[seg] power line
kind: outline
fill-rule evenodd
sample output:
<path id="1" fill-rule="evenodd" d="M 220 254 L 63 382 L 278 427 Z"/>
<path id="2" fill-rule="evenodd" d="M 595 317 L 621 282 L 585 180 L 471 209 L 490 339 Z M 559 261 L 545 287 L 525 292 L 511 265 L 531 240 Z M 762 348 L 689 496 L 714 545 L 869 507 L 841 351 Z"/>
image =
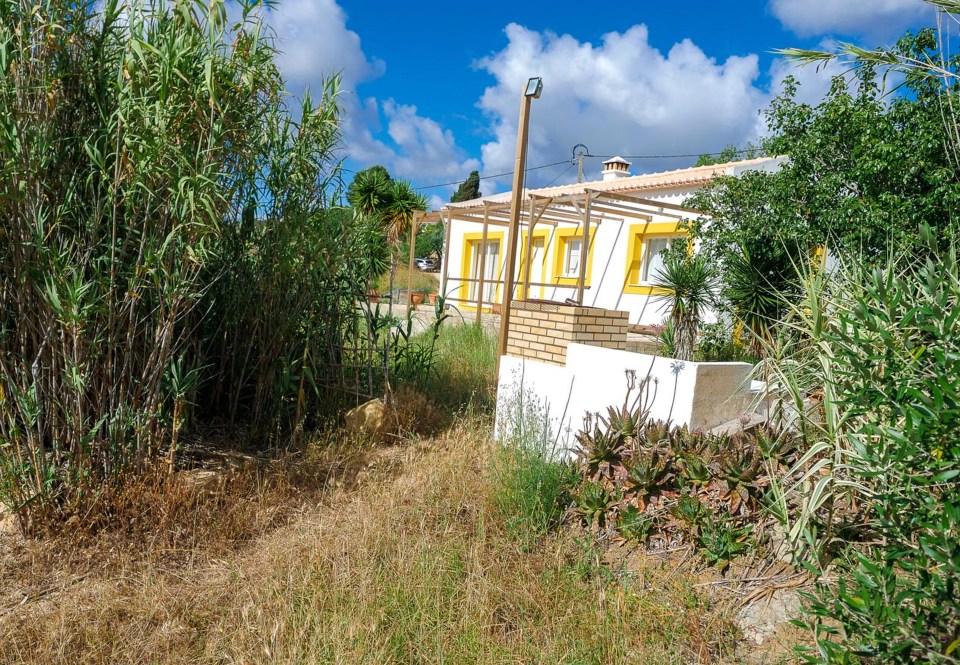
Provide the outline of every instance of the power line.
<path id="1" fill-rule="evenodd" d="M 526 172 L 557 166 L 557 165 L 570 163 L 570 160 L 564 160 L 553 163 L 542 165 L 525 169 Z M 456 181 L 452 182 L 437 184 L 426 186 L 418 187 L 418 189 L 429 189 L 463 184 L 461 183 L 465 181 Z M 479 177 L 479 180 L 483 180 L 496 178 L 513 175 L 513 171 L 506 172 Z"/>
<path id="2" fill-rule="evenodd" d="M 607 155 L 585 154 L 586 157 L 607 159 L 618 156 L 628 159 L 658 159 L 681 158 L 688 158 L 706 156 L 719 156 L 725 154 L 740 154 L 760 151 L 756 148 L 746 148 L 730 151 L 726 151 L 707 153 L 676 154 L 670 155 Z"/>
<path id="3" fill-rule="evenodd" d="M 571 162 L 567 167 L 556 176 L 549 182 L 545 186 L 546 188 L 550 186 L 557 181 L 557 180 L 568 172 L 577 164 Z"/>
<path id="4" fill-rule="evenodd" d="M 716 152 L 664 155 L 626 155 L 621 157 L 628 159 L 656 159 L 689 158 L 705 156 L 719 156 L 725 154 L 732 154 L 737 155 L 745 153 L 758 152 L 758 148 L 745 148 L 731 151 L 727 150 Z M 562 164 L 575 164 L 575 160 L 564 160 L 548 164 L 527 168 L 525 172 L 548 168 Z M 465 181 L 450 182 L 417 187 L 422 190 L 459 185 Z M 489 175 L 480 176 L 479 181 L 513 175 L 513 171 Z M 615 155 L 599 155 L 587 153 L 582 153 L 584 157 L 609 159 Z M 551 184 L 569 170 L 569 168 L 552 180 Z"/>
<path id="5" fill-rule="evenodd" d="M 617 155 L 627 159 L 639 160 L 646 159 L 664 159 L 691 158 L 705 156 L 718 156 L 726 154 L 732 154 L 737 155 L 745 153 L 758 152 L 758 148 L 746 148 L 730 151 L 726 150 L 718 152 L 660 155 Z M 570 159 L 527 168 L 525 172 L 535 171 L 564 164 L 575 165 L 576 161 Z M 463 180 L 449 182 L 416 187 L 420 190 L 424 190 L 461 185 Z M 485 180 L 499 178 L 513 175 L 513 171 L 509 171 L 490 175 L 480 176 L 478 180 Z M 599 155 L 586 152 L 577 154 L 584 157 L 608 159 L 614 157 L 615 155 Z M 552 184 L 569 170 L 569 168 L 563 171 L 548 184 Z M 354 170 L 341 166 L 341 170 L 351 173 L 357 173 Z"/>

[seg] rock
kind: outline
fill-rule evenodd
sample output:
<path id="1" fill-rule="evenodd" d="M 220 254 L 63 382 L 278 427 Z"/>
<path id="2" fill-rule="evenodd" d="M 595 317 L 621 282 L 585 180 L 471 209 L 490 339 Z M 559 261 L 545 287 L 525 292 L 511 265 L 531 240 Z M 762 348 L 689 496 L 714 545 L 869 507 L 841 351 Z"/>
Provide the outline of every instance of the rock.
<path id="1" fill-rule="evenodd" d="M 15 515 L 4 506 L 0 504 L 0 537 L 10 534 L 17 534 L 19 529 Z"/>
<path id="2" fill-rule="evenodd" d="M 389 414 L 386 406 L 381 399 L 373 399 L 347 412 L 345 416 L 346 431 L 356 435 L 365 435 L 375 437 L 380 437 L 386 434 L 388 427 Z"/>
<path id="3" fill-rule="evenodd" d="M 208 493 L 212 494 L 218 492 L 223 486 L 225 479 L 223 472 L 214 470 L 202 469 L 191 469 L 177 472 L 178 481 L 187 488 L 199 494 L 203 494 Z"/>
<path id="4" fill-rule="evenodd" d="M 745 413 L 740 417 L 722 424 L 708 431 L 708 434 L 716 436 L 731 436 L 752 429 L 765 423 L 767 419 L 765 415 L 757 414 L 749 414 Z"/>
<path id="5" fill-rule="evenodd" d="M 778 627 L 788 622 L 799 615 L 802 606 L 800 597 L 797 591 L 790 589 L 777 589 L 768 597 L 757 600 L 747 605 L 738 613 L 736 622 L 746 639 L 759 645 L 776 631 Z"/>

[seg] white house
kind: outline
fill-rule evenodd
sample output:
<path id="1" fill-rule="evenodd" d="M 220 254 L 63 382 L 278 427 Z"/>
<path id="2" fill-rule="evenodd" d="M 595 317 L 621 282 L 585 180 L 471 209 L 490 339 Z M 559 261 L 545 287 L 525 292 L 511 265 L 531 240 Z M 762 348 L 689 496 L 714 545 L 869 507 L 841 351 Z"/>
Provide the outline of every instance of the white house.
<path id="1" fill-rule="evenodd" d="M 748 171 L 776 171 L 782 158 L 762 158 L 635 176 L 629 174 L 630 163 L 617 156 L 604 163 L 603 180 L 524 191 L 515 276 L 515 298 L 563 302 L 569 299 L 581 305 L 629 312 L 629 324 L 655 325 L 664 319 L 662 300 L 651 282 L 660 264 L 660 253 L 672 239 L 682 234 L 681 223 L 700 215 L 683 204 L 698 189 L 718 176 L 737 176 Z M 495 311 L 502 300 L 507 231 L 512 195 L 505 193 L 465 202 L 447 204 L 440 213 L 448 224 L 442 273 L 444 295 L 462 311 Z"/>

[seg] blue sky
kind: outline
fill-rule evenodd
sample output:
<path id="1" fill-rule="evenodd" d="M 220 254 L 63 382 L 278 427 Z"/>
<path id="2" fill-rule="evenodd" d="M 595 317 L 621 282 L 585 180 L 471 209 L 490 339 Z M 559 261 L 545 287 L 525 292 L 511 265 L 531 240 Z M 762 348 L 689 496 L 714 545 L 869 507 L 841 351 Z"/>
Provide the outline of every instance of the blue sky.
<path id="1" fill-rule="evenodd" d="M 543 76 L 545 93 L 533 106 L 528 165 L 536 166 L 568 159 L 575 143 L 585 143 L 593 154 L 656 155 L 710 152 L 757 138 L 764 130 L 759 114 L 792 66 L 770 52 L 786 46 L 819 47 L 840 39 L 870 46 L 891 42 L 905 30 L 934 24 L 934 10 L 920 0 L 693 0 L 682 4 L 645 1 L 488 1 L 484 3 L 455 3 L 425 0 L 404 3 L 375 0 L 282 0 L 267 16 L 283 54 L 280 65 L 294 95 L 336 71 L 344 77 L 344 155 L 351 170 L 382 162 L 392 173 L 423 187 L 462 179 L 474 168 L 486 176 L 512 169 L 520 88 L 528 76 Z M 806 68 L 798 72 L 804 99 L 819 100 L 832 73 Z M 574 181 L 576 169 L 561 165 L 531 172 L 528 181 L 533 186 Z M 687 166 L 692 159 L 635 159 L 633 173 Z M 454 187 L 425 188 L 434 207 L 447 200 Z M 484 194 L 508 188 L 509 177 L 483 181 Z M 587 178 L 598 175 L 601 159 L 586 162 Z"/>

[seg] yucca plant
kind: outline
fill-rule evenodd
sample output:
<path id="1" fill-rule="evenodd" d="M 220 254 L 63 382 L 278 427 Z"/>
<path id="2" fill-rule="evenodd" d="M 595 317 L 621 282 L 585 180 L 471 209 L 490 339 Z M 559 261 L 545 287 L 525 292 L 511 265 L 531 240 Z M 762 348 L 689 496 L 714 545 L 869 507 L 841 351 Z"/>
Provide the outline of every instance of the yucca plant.
<path id="1" fill-rule="evenodd" d="M 667 302 L 670 308 L 670 320 L 673 324 L 674 340 L 673 350 L 675 359 L 693 361 L 697 335 L 703 314 L 715 303 L 715 279 L 714 270 L 709 258 L 701 254 L 690 254 L 683 243 L 665 250 L 663 266 L 655 275 L 654 286 L 668 290 Z"/>

